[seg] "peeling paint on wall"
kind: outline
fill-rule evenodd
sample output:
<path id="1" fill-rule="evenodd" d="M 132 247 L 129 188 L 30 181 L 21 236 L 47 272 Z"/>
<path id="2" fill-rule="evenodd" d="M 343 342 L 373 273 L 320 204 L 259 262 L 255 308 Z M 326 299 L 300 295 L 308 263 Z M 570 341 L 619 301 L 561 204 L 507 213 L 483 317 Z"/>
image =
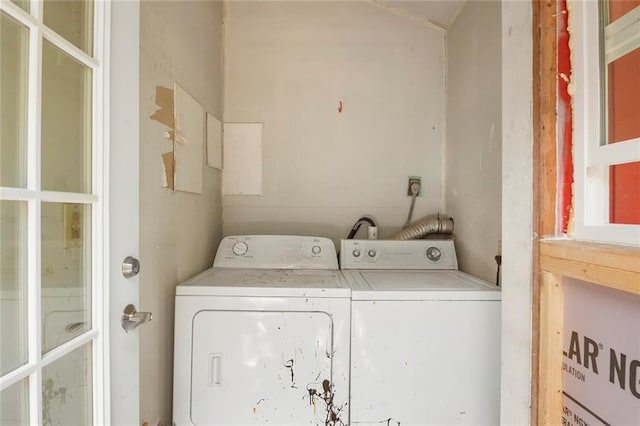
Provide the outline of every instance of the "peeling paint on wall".
<path id="1" fill-rule="evenodd" d="M 175 190 L 174 173 L 175 166 L 174 163 L 174 151 L 170 151 L 163 154 L 162 158 L 164 170 L 164 174 L 163 187 L 171 190 Z"/>
<path id="2" fill-rule="evenodd" d="M 169 133 L 172 135 L 175 127 L 174 112 L 174 90 L 163 86 L 156 86 L 156 104 L 159 108 L 155 112 L 150 118 L 163 124 L 171 129 Z"/>
<path id="3" fill-rule="evenodd" d="M 173 146 L 173 150 L 162 154 L 163 172 L 164 170 L 162 187 L 171 190 L 175 190 L 175 181 L 174 177 L 175 167 L 175 128 L 174 99 L 174 90 L 163 86 L 156 86 L 156 97 L 155 101 L 158 108 L 150 118 L 168 127 L 165 137 L 171 141 Z"/>

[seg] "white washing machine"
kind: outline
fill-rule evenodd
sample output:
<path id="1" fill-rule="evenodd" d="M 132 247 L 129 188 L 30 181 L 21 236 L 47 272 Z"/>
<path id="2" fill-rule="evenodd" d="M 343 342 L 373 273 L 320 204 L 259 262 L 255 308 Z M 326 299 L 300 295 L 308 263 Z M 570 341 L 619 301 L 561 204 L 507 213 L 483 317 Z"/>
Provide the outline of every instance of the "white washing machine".
<path id="1" fill-rule="evenodd" d="M 176 425 L 249 425 L 253 424 L 294 425 L 340 425 L 349 423 L 350 290 L 338 268 L 334 244 L 326 238 L 290 236 L 235 236 L 225 238 L 220 244 L 212 268 L 179 285 L 176 290 L 174 377 L 174 421 Z"/>
<path id="2" fill-rule="evenodd" d="M 386 241 L 382 240 L 343 240 L 341 246 L 341 267 L 352 289 L 351 382 L 351 425 L 499 425 L 500 373 L 500 315 L 501 293 L 498 288 L 457 270 L 457 262 L 453 240 Z"/>

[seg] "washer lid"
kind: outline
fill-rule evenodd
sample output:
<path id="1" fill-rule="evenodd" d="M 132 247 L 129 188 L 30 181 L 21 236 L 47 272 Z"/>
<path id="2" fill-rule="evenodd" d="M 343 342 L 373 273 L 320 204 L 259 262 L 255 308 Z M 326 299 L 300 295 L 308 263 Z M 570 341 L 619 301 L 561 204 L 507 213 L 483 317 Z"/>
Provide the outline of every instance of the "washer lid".
<path id="1" fill-rule="evenodd" d="M 336 270 L 302 270 L 280 269 L 242 269 L 212 268 L 177 286 L 176 291 L 176 296 L 185 295 L 247 296 L 296 297 L 344 297 L 349 298 L 351 292 L 349 287 L 340 271 Z"/>
<path id="2" fill-rule="evenodd" d="M 460 271 L 425 271 L 403 270 L 361 270 L 345 274 L 352 289 L 352 300 L 501 300 L 501 293 L 499 288 Z"/>

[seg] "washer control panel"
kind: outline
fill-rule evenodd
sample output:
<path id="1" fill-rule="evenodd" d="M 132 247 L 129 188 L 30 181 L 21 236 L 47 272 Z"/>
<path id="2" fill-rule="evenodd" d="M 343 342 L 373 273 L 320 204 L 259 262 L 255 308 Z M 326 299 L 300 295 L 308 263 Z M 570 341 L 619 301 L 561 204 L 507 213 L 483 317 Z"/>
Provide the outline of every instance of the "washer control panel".
<path id="1" fill-rule="evenodd" d="M 406 241 L 390 240 L 341 240 L 340 265 L 341 269 L 405 269 L 428 270 L 458 270 L 457 259 L 453 240 L 427 240 L 410 240 Z"/>
<path id="2" fill-rule="evenodd" d="M 244 236 L 227 236 L 221 242 L 214 260 L 213 266 L 223 268 L 284 269 L 338 269 L 337 256 L 333 242 L 327 238 L 317 237 L 270 235 L 248 235 Z"/>
<path id="3" fill-rule="evenodd" d="M 232 247 L 232 251 L 234 255 L 239 256 L 243 256 L 247 253 L 248 249 L 248 244 L 244 241 L 239 241 L 235 243 L 234 243 Z"/>

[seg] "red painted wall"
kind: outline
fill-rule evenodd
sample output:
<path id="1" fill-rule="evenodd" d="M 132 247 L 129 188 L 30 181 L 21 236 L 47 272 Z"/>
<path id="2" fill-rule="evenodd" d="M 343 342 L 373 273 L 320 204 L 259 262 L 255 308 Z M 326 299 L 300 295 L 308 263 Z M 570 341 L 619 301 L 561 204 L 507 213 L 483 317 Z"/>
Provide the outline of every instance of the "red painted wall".
<path id="1" fill-rule="evenodd" d="M 557 5 L 558 10 L 557 19 L 557 31 L 558 36 L 557 63 L 558 76 L 557 81 L 557 99 L 558 107 L 557 128 L 558 148 L 557 154 L 561 165 L 558 171 L 557 217 L 559 221 L 560 233 L 566 234 L 571 216 L 573 187 L 572 127 L 573 129 L 571 98 L 568 88 L 569 81 L 567 77 L 571 75 L 571 68 L 568 25 L 568 17 L 566 0 L 558 0 Z"/>

